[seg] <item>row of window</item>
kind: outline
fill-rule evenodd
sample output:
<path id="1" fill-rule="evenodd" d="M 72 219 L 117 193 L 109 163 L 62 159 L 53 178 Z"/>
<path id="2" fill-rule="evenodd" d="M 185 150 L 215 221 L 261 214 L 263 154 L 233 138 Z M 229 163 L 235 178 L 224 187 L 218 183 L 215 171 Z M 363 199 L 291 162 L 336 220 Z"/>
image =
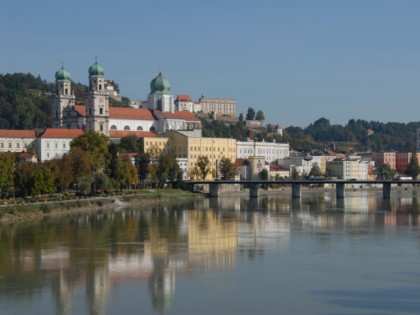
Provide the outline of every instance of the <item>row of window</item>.
<path id="1" fill-rule="evenodd" d="M 0 144 L 0 148 L 13 148 L 13 143 L 11 142 L 7 143 L 1 142 Z M 15 148 L 21 148 L 21 145 L 18 141 L 15 146 Z M 24 143 L 23 146 L 23 148 L 27 148 L 28 147 L 28 143 Z"/>
<path id="2" fill-rule="evenodd" d="M 56 142 L 52 144 L 49 143 L 51 142 L 46 142 L 46 147 L 48 148 L 55 147 L 53 148 L 58 149 L 59 147 L 59 143 Z M 62 148 L 65 149 L 66 149 L 67 145 L 66 147 L 66 143 L 62 143 Z"/>

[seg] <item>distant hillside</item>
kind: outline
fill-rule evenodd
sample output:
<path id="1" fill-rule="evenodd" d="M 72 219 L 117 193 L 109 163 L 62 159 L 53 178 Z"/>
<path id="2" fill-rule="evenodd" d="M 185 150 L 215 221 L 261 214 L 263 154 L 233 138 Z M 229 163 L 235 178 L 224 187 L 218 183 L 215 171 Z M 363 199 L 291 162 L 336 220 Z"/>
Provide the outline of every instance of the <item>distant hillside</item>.
<path id="1" fill-rule="evenodd" d="M 51 127 L 51 108 L 53 101 L 53 95 L 55 88 L 55 84 L 47 82 L 40 77 L 36 77 L 31 74 L 17 73 L 11 74 L 0 75 L 0 129 L 31 129 Z M 75 94 L 77 104 L 84 104 L 88 90 L 87 86 L 80 83 L 72 83 L 72 88 Z M 110 98 L 110 106 L 126 107 L 129 106 L 129 99 L 123 97 L 122 102 L 116 101 Z"/>

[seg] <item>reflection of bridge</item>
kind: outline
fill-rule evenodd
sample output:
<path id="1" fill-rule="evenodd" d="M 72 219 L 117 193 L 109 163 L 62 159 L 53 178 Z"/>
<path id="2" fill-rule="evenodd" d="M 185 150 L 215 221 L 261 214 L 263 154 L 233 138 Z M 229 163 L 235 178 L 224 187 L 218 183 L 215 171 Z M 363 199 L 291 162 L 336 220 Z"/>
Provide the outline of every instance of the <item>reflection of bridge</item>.
<path id="1" fill-rule="evenodd" d="M 259 188 L 263 185 L 291 185 L 292 189 L 292 198 L 300 198 L 302 185 L 308 185 L 333 184 L 336 188 L 336 198 L 345 198 L 345 185 L 375 185 L 382 184 L 383 198 L 386 199 L 390 198 L 391 194 L 391 184 L 408 185 L 420 184 L 419 180 L 402 181 L 398 180 L 379 180 L 375 181 L 361 180 L 333 180 L 319 179 L 315 180 L 285 180 L 271 181 L 257 180 L 235 181 L 230 180 L 214 181 L 186 181 L 185 184 L 186 189 L 193 191 L 195 185 L 209 185 L 209 195 L 212 197 L 218 197 L 220 193 L 220 189 L 221 185 L 242 185 L 245 187 L 249 187 L 249 191 L 250 197 L 259 197 Z"/>

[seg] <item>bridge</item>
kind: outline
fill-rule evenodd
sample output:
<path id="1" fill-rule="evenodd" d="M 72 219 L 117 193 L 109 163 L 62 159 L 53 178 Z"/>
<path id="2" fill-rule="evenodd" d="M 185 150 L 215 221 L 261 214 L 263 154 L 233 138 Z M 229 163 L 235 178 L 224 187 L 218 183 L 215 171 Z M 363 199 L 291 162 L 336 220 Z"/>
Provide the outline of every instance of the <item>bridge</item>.
<path id="1" fill-rule="evenodd" d="M 379 180 L 375 181 L 361 180 L 338 180 L 318 179 L 314 180 L 273 180 L 275 181 L 267 180 L 245 180 L 239 181 L 227 180 L 205 181 L 185 181 L 184 184 L 187 190 L 194 191 L 194 185 L 209 185 L 209 195 L 212 197 L 218 197 L 220 194 L 220 189 L 221 185 L 244 185 L 249 187 L 249 195 L 253 198 L 259 196 L 259 188 L 263 185 L 269 185 L 273 184 L 282 185 L 291 185 L 292 189 L 292 198 L 301 198 L 301 189 L 303 185 L 326 184 L 333 184 L 336 188 L 336 198 L 345 198 L 345 185 L 375 185 L 382 184 L 383 199 L 389 199 L 391 196 L 391 184 L 408 185 L 413 185 L 420 184 L 420 180 Z"/>

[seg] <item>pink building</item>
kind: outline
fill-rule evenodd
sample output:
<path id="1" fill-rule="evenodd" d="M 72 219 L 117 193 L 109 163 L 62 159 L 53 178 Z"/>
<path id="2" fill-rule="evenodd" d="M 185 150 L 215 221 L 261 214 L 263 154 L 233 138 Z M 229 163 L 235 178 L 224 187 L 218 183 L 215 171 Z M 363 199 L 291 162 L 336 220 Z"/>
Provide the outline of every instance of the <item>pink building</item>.
<path id="1" fill-rule="evenodd" d="M 379 167 L 385 164 L 387 164 L 389 165 L 391 169 L 396 170 L 396 153 L 394 152 L 375 152 L 377 153 L 372 153 L 372 159 L 375 163 L 375 167 Z"/>
<path id="2" fill-rule="evenodd" d="M 410 152 L 403 152 L 401 153 L 396 153 L 396 170 L 400 173 L 404 173 L 407 171 L 412 155 L 412 153 Z M 420 153 L 417 153 L 417 158 L 419 161 L 420 155 Z"/>

